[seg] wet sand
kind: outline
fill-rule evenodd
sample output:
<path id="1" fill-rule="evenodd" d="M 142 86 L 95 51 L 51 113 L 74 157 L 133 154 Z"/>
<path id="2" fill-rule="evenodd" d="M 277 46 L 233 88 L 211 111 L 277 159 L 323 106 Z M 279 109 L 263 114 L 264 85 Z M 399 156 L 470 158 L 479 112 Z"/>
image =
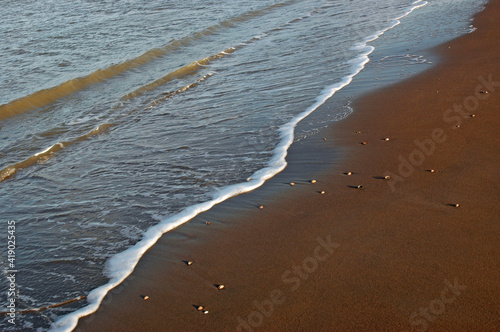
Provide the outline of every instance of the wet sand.
<path id="1" fill-rule="evenodd" d="M 165 234 L 143 258 L 131 276 L 108 295 L 97 313 L 81 320 L 76 331 L 292 331 L 466 331 L 500 331 L 500 157 L 499 118 L 500 102 L 500 0 L 492 0 L 485 11 L 478 14 L 474 22 L 478 30 L 435 49 L 441 58 L 440 64 L 418 76 L 363 97 L 354 104 L 354 113 L 346 119 L 332 125 L 324 132 L 292 145 L 288 159 L 290 167 L 257 190 L 227 201 L 172 232 Z"/>

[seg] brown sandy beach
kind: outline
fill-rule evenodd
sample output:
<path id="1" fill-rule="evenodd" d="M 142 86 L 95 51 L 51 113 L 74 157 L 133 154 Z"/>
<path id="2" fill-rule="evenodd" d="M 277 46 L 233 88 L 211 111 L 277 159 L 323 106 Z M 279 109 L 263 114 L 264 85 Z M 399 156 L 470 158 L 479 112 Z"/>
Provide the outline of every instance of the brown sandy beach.
<path id="1" fill-rule="evenodd" d="M 411 79 L 365 96 L 354 105 L 354 114 L 330 126 L 327 131 L 293 145 L 287 158 L 290 167 L 257 190 L 227 201 L 172 232 L 166 233 L 143 258 L 131 276 L 107 296 L 97 313 L 81 320 L 76 331 L 364 331 L 500 331 L 500 137 L 500 22 L 500 0 L 492 0 L 474 21 L 477 31 L 436 48 L 441 60 L 439 65 Z M 326 154 L 335 154 L 340 161 L 332 163 Z M 194 261 L 190 267 L 183 260 Z M 195 306 L 205 307 L 199 313 Z"/>

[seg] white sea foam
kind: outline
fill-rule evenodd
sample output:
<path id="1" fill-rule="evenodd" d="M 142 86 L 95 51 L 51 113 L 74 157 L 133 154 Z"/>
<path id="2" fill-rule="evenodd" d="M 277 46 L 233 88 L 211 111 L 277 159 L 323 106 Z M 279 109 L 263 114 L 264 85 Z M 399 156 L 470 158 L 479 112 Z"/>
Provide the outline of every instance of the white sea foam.
<path id="1" fill-rule="evenodd" d="M 57 145 L 62 146 L 60 147 L 64 147 L 63 143 L 57 143 L 53 145 L 52 145 L 44 150 L 34 154 L 34 156 L 37 156 L 42 155 L 48 152 L 49 151 Z"/>
<path id="2" fill-rule="evenodd" d="M 163 234 L 187 222 L 199 214 L 228 199 L 237 195 L 251 191 L 263 185 L 266 181 L 285 169 L 287 163 L 285 159 L 289 148 L 294 141 L 294 130 L 297 124 L 321 106 L 338 91 L 351 83 L 354 77 L 363 70 L 366 64 L 370 61 L 369 56 L 375 48 L 368 44 L 399 24 L 401 19 L 407 16 L 420 7 L 425 6 L 428 2 L 421 0 L 416 0 L 405 14 L 393 20 L 392 24 L 386 28 L 375 33 L 353 46 L 362 53 L 355 58 L 349 61 L 352 69 L 350 75 L 343 77 L 341 81 L 327 87 L 323 90 L 312 105 L 279 129 L 280 141 L 274 152 L 273 156 L 266 167 L 255 172 L 247 182 L 231 185 L 220 190 L 212 200 L 191 206 L 179 213 L 164 219 L 154 226 L 150 228 L 145 232 L 142 240 L 132 247 L 111 257 L 106 264 L 104 273 L 109 278 L 109 282 L 91 291 L 87 297 L 88 305 L 76 311 L 61 317 L 51 326 L 50 331 L 70 331 L 75 328 L 80 318 L 94 313 L 99 307 L 104 298 L 109 291 L 123 282 L 133 271 L 139 260 L 148 249 L 154 245 Z"/>

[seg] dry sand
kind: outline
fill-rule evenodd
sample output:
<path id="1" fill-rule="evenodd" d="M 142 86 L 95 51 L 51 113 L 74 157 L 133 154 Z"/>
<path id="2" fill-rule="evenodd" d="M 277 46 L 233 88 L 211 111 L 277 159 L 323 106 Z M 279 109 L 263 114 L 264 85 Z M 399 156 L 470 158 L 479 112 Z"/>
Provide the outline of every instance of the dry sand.
<path id="1" fill-rule="evenodd" d="M 125 283 L 109 293 L 97 313 L 81 320 L 77 331 L 199 331 L 251 330 L 276 331 L 424 331 L 500 331 L 500 157 L 500 115 L 500 0 L 494 0 L 474 20 L 477 31 L 441 46 L 436 51 L 443 57 L 438 66 L 409 80 L 365 96 L 354 105 L 355 112 L 346 119 L 331 126 L 327 132 L 294 145 L 290 151 L 288 168 L 260 189 L 228 201 L 163 237 L 143 258 Z M 196 310 L 202 304 L 208 315 Z M 217 284 L 225 284 L 224 290 L 217 290 Z M 190 267 L 181 260 L 192 260 Z"/>

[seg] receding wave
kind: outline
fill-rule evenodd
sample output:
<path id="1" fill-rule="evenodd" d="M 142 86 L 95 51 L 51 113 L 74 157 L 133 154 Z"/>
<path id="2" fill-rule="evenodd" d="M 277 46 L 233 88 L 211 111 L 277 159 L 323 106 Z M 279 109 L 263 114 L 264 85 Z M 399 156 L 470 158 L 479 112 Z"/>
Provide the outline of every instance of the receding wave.
<path id="1" fill-rule="evenodd" d="M 165 93 L 161 98 L 155 100 L 149 104 L 147 108 L 150 108 L 165 100 L 166 100 L 180 93 L 186 92 L 187 91 L 192 88 L 193 88 L 201 83 L 211 76 L 213 76 L 213 72 L 205 75 L 201 78 L 195 82 L 176 90 Z"/>
<path id="2" fill-rule="evenodd" d="M 0 183 L 10 178 L 16 174 L 19 170 L 24 169 L 33 165 L 43 163 L 50 159 L 55 153 L 67 147 L 76 143 L 87 139 L 93 136 L 99 135 L 107 131 L 111 127 L 115 125 L 113 124 L 106 123 L 97 127 L 91 131 L 86 134 L 79 137 L 71 141 L 61 142 L 54 144 L 48 148 L 31 156 L 23 161 L 17 163 L 6 167 L 0 171 Z"/>
<path id="3" fill-rule="evenodd" d="M 23 161 L 6 167 L 0 171 L 0 183 L 14 176 L 20 169 L 24 169 L 37 164 L 41 164 L 52 158 L 55 153 L 69 146 L 105 132 L 111 127 L 115 126 L 116 124 L 105 123 L 97 127 L 91 131 L 71 141 L 57 143 L 42 151 L 35 154 Z M 213 73 L 208 73 L 195 82 L 178 89 L 177 90 L 164 93 L 162 97 L 151 102 L 146 108 L 150 108 L 165 100 L 166 100 L 178 94 L 185 92 L 201 83 L 213 75 Z M 169 81 L 165 79 L 172 73 L 146 86 L 139 88 L 138 91 L 132 93 L 124 97 L 132 98 L 145 92 L 151 90 Z M 205 58 L 207 62 L 220 57 L 218 54 L 210 57 Z M 219 53 L 220 54 L 225 53 L 226 51 Z M 131 95 L 135 93 L 132 97 Z"/>
<path id="4" fill-rule="evenodd" d="M 85 87 L 112 77 L 114 73 L 120 73 L 145 63 L 151 59 L 163 56 L 161 49 L 155 49 L 127 62 L 103 70 L 99 70 L 86 77 L 68 81 L 55 88 L 40 91 L 32 95 L 15 101 L 9 104 L 0 106 L 0 121 L 4 118 L 2 112 L 4 108 L 16 102 L 23 103 L 31 103 L 27 98 L 36 97 L 46 97 L 37 100 L 38 104 L 34 108 L 43 106 L 71 93 L 79 91 Z M 140 96 L 176 79 L 180 79 L 198 72 L 214 61 L 223 58 L 248 45 L 261 39 L 263 36 L 256 36 L 245 42 L 218 53 L 193 62 L 174 71 L 152 82 L 137 89 L 121 98 L 123 102 Z M 25 160 L 6 167 L 0 171 L 0 183 L 14 176 L 20 169 L 24 169 L 36 164 L 41 164 L 52 158 L 55 153 L 71 145 L 103 132 L 116 124 L 103 124 L 86 134 L 72 141 L 56 143 L 45 150 L 30 157 Z M 213 33 L 217 27 L 243 21 L 261 15 L 270 10 L 296 2 L 295 0 L 276 4 L 259 10 L 255 10 L 223 22 L 205 30 Z M 159 98 L 149 103 L 146 109 L 151 108 L 161 102 L 195 87 L 213 75 L 213 73 L 208 73 L 195 82 L 173 91 L 166 92 Z M 174 42 L 168 46 L 178 48 L 187 43 L 187 37 L 180 41 Z M 201 31 L 189 38 L 201 38 Z M 270 33 L 265 31 L 264 35 Z"/>
<path id="5" fill-rule="evenodd" d="M 198 72 L 213 61 L 224 57 L 236 51 L 237 49 L 236 47 L 232 47 L 215 55 L 209 56 L 197 61 L 195 61 L 172 72 L 151 83 L 147 84 L 124 96 L 121 100 L 128 100 L 132 98 L 138 97 L 146 92 L 151 91 L 164 84 L 176 79 L 180 79 Z"/>
<path id="6" fill-rule="evenodd" d="M 99 69 L 87 76 L 72 79 L 54 87 L 41 90 L 27 96 L 17 99 L 5 104 L 0 105 L 0 121 L 10 117 L 49 105 L 60 99 L 75 93 L 89 87 L 122 74 L 130 70 L 146 64 L 171 52 L 179 49 L 207 36 L 213 35 L 222 29 L 233 27 L 235 24 L 247 21 L 253 18 L 261 16 L 271 11 L 297 2 L 299 0 L 291 0 L 271 5 L 261 9 L 251 11 L 224 21 L 220 23 L 174 41 L 163 47 L 150 50 L 135 58 L 103 69 Z"/>
<path id="7" fill-rule="evenodd" d="M 24 169 L 37 164 L 41 164 L 52 158 L 55 153 L 76 143 L 105 132 L 111 127 L 115 126 L 116 124 L 105 123 L 97 127 L 91 131 L 71 141 L 61 142 L 57 143 L 42 151 L 31 156 L 25 160 L 6 167 L 0 171 L 0 183 L 14 176 L 20 169 Z M 207 64 L 215 59 L 220 58 L 235 51 L 231 48 L 216 55 L 205 58 L 192 64 L 181 68 L 173 72 L 154 82 L 142 87 L 131 93 L 123 97 L 123 99 L 129 99 L 140 95 L 172 80 L 178 78 L 194 73 L 202 66 Z M 159 103 L 172 97 L 177 94 L 185 92 L 201 83 L 213 75 L 213 73 L 208 73 L 195 82 L 173 91 L 164 93 L 162 97 L 150 102 L 146 108 L 151 108 Z M 190 69 L 186 68 L 191 66 L 194 67 Z M 193 64 L 197 64 L 198 68 Z"/>

